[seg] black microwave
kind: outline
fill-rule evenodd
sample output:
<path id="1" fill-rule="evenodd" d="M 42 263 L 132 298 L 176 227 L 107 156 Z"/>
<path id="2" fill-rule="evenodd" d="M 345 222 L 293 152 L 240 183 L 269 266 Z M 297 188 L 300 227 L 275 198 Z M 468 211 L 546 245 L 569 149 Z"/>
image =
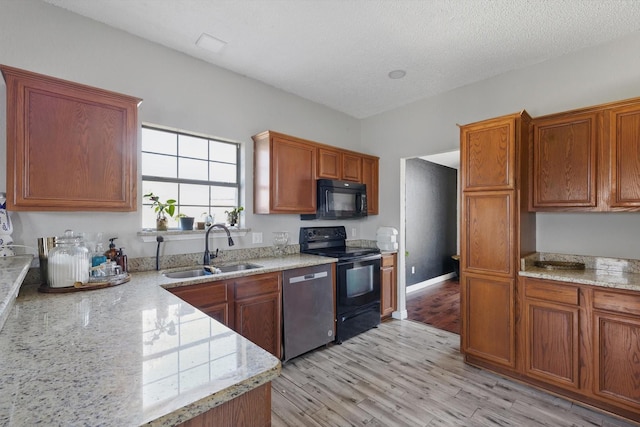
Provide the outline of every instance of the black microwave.
<path id="1" fill-rule="evenodd" d="M 317 181 L 317 210 L 316 214 L 301 214 L 301 220 L 326 219 L 332 219 L 332 220 L 361 218 L 367 216 L 367 206 L 366 185 L 364 184 L 346 181 L 321 179 Z"/>

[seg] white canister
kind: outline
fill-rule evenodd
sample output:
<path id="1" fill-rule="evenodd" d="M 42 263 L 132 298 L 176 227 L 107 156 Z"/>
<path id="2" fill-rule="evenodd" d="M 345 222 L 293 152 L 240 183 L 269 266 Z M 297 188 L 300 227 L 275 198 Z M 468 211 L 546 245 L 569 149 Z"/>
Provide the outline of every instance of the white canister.
<path id="1" fill-rule="evenodd" d="M 397 240 L 398 232 L 396 228 L 390 227 L 379 227 L 376 234 L 377 241 L 376 243 L 379 249 L 387 251 L 394 251 L 398 249 L 398 245 Z"/>
<path id="2" fill-rule="evenodd" d="M 66 230 L 64 236 L 56 237 L 55 247 L 49 251 L 48 258 L 48 285 L 53 288 L 72 287 L 76 282 L 87 283 L 89 279 L 90 261 L 89 250 L 83 244 L 82 238 L 74 233 L 70 230 Z"/>

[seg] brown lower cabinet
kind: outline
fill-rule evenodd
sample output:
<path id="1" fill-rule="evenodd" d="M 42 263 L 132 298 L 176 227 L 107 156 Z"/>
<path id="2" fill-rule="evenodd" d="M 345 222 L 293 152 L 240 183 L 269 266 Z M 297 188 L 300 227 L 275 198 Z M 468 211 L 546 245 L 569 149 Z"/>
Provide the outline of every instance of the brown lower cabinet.
<path id="1" fill-rule="evenodd" d="M 271 425 L 271 383 L 269 382 L 253 389 L 247 392 L 183 423 L 179 424 L 179 427 L 201 427 L 205 426 L 228 427 L 263 427 Z"/>
<path id="2" fill-rule="evenodd" d="M 397 255 L 394 253 L 390 254 L 383 254 L 381 258 L 381 317 L 384 318 L 390 317 L 396 309 L 397 277 L 396 261 Z"/>
<path id="3" fill-rule="evenodd" d="M 510 376 L 575 400 L 580 401 L 636 421 L 640 421 L 640 292 L 597 287 L 579 284 L 525 277 L 520 277 L 517 297 L 519 309 L 515 311 L 518 319 L 515 338 L 518 349 L 514 368 L 496 366 L 496 359 L 483 357 L 480 352 L 474 352 L 468 362 Z M 472 329 L 468 331 L 479 340 L 490 331 Z"/>
<path id="4" fill-rule="evenodd" d="M 233 329 L 241 335 L 258 345 L 280 359 L 281 355 L 281 316 L 282 286 L 281 273 L 270 273 L 236 279 L 234 290 L 234 313 L 235 319 Z"/>
<path id="5" fill-rule="evenodd" d="M 282 282 L 280 272 L 248 276 L 224 281 L 211 282 L 168 289 L 172 293 L 238 333 L 277 357 L 281 359 L 281 298 Z"/>

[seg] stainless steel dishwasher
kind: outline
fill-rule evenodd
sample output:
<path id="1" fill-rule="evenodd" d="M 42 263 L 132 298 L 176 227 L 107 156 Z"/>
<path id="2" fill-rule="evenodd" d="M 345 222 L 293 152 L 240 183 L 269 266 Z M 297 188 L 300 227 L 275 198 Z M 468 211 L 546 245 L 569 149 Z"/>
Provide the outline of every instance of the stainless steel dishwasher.
<path id="1" fill-rule="evenodd" d="M 326 264 L 317 266 L 309 267 L 283 271 L 283 327 L 284 331 L 283 342 L 283 361 L 289 360 L 302 354 L 333 341 L 335 333 L 335 325 L 334 300 L 335 296 L 334 279 L 332 264 Z"/>

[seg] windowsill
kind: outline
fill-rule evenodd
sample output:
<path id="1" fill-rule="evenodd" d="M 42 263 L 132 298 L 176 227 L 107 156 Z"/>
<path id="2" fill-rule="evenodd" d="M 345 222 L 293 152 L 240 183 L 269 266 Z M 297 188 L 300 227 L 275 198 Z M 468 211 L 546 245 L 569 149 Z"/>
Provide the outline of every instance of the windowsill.
<path id="1" fill-rule="evenodd" d="M 164 241 L 195 240 L 199 240 L 204 239 L 205 230 L 199 230 L 185 231 L 177 229 L 170 229 L 167 231 L 158 231 L 151 229 L 145 229 L 137 233 L 138 237 L 144 242 L 156 242 L 156 237 L 159 235 L 163 236 Z M 246 228 L 228 227 L 232 237 L 243 237 L 252 229 Z M 210 231 L 210 237 L 216 238 L 221 237 L 227 237 L 226 232 L 222 229 L 217 228 Z"/>

